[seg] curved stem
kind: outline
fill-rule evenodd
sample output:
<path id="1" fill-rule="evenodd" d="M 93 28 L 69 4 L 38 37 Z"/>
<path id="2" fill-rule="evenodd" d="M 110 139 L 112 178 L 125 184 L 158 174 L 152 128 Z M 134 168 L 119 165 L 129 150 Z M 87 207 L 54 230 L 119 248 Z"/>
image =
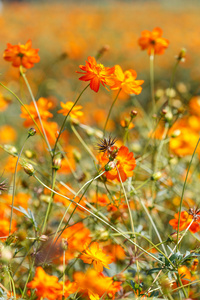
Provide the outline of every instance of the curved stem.
<path id="1" fill-rule="evenodd" d="M 45 216 L 45 217 L 42 228 L 41 232 L 41 236 L 43 234 L 45 229 L 48 218 L 50 213 L 52 202 L 53 202 L 54 192 L 51 192 L 51 194 L 47 209 Z M 52 190 L 54 190 L 56 179 L 56 172 L 57 174 L 56 170 L 53 169 L 52 182 Z"/>
<path id="2" fill-rule="evenodd" d="M 120 88 L 111 106 L 106 120 L 103 131 L 103 134 L 105 137 L 105 133 L 108 121 L 112 111 L 114 105 L 121 91 L 121 88 Z"/>
<path id="3" fill-rule="evenodd" d="M 173 68 L 172 74 L 169 87 L 169 90 L 168 103 L 169 108 L 171 105 L 171 93 L 170 93 L 174 83 L 175 74 L 178 66 L 179 64 L 179 60 L 177 60 Z"/>
<path id="4" fill-rule="evenodd" d="M 152 100 L 153 110 L 153 114 L 157 113 L 156 112 L 155 101 L 154 86 L 154 50 L 153 48 L 150 56 L 150 80 L 151 92 Z"/>
<path id="5" fill-rule="evenodd" d="M 54 157 L 56 152 L 57 145 L 60 137 L 62 133 L 66 122 L 69 115 L 73 109 L 75 105 L 76 105 L 79 100 L 81 96 L 84 92 L 89 86 L 91 84 L 88 84 L 82 91 L 79 95 L 78 97 L 71 108 L 67 114 L 64 119 L 58 135 L 57 137 L 53 151 L 52 157 Z"/>
<path id="6" fill-rule="evenodd" d="M 96 158 L 87 145 L 81 137 L 72 123 L 71 124 L 71 128 L 74 133 L 80 142 L 84 147 L 86 150 L 94 160 L 96 163 L 97 159 Z"/>

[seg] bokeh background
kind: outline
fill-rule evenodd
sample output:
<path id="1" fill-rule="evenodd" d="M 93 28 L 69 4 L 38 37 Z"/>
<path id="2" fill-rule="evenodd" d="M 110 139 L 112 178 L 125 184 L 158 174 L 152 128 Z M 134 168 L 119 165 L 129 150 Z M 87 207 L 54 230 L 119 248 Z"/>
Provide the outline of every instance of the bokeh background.
<path id="1" fill-rule="evenodd" d="M 173 67 L 177 56 L 183 47 L 187 50 L 185 63 L 181 63 L 176 73 L 175 86 L 178 84 L 194 95 L 199 93 L 200 63 L 199 53 L 200 45 L 200 31 L 199 22 L 200 8 L 199 1 L 109 1 L 69 1 L 1 1 L 0 20 L 0 49 L 2 56 L 7 43 L 15 44 L 19 43 L 24 44 L 31 38 L 33 48 L 39 48 L 40 62 L 28 71 L 27 75 L 36 98 L 42 97 L 51 97 L 55 99 L 56 109 L 60 109 L 59 102 L 74 101 L 81 90 L 85 86 L 85 82 L 79 82 L 77 72 L 79 64 L 84 64 L 88 56 L 96 56 L 100 49 L 105 46 L 108 50 L 103 55 L 100 60 L 105 66 L 112 66 L 118 63 L 124 69 L 136 69 L 139 79 L 144 79 L 143 92 L 137 98 L 144 107 L 150 102 L 149 73 L 149 57 L 145 51 L 141 51 L 138 42 L 142 30 L 146 29 L 151 31 L 157 26 L 163 29 L 163 37 L 169 39 L 170 44 L 164 55 L 157 55 L 155 61 L 155 89 L 166 89 L 169 85 Z M 84 122 L 90 125 L 94 125 L 102 129 L 106 116 L 106 112 L 112 101 L 112 93 L 101 88 L 98 94 L 87 90 L 83 97 L 81 104 L 84 104 L 85 111 L 92 111 L 92 116 L 85 117 Z M 8 87 L 23 99 L 24 103 L 30 103 L 30 97 L 25 89 L 20 83 L 18 69 L 13 67 L 2 58 L 0 67 L 1 79 Z M 3 115 L 0 122 L 22 127 L 23 120 L 19 121 L 20 105 L 12 106 Z M 119 122 L 117 110 L 113 115 L 113 128 Z M 5 97 L 13 99 L 9 93 L 1 90 Z M 127 102 L 123 102 L 123 109 L 126 113 Z M 122 102 L 117 103 L 119 109 Z M 185 100 L 189 100 L 189 95 Z"/>

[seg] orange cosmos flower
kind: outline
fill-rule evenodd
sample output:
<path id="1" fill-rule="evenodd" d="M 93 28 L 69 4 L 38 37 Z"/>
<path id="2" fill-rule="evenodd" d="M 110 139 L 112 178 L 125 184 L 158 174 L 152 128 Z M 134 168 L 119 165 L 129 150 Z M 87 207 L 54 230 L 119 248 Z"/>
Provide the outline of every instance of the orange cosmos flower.
<path id="1" fill-rule="evenodd" d="M 126 146 L 122 146 L 118 149 L 115 145 L 111 149 L 114 154 L 115 157 L 112 158 L 113 153 L 108 153 L 108 151 L 99 154 L 98 159 L 100 163 L 104 168 L 106 171 L 105 175 L 108 179 L 112 180 L 117 179 L 120 183 L 120 181 L 125 182 L 128 177 L 132 177 L 133 175 L 133 171 L 136 165 L 136 162 L 134 156 L 132 152 L 129 152 L 128 148 Z"/>
<path id="2" fill-rule="evenodd" d="M 94 300 L 99 299 L 106 294 L 113 299 L 115 299 L 115 294 L 120 290 L 121 286 L 121 282 L 115 281 L 115 283 L 111 277 L 107 277 L 93 269 L 89 268 L 86 272 L 85 274 L 82 272 L 75 272 L 74 275 L 74 280 L 79 288 L 80 293 L 89 296 L 89 299 Z"/>
<path id="3" fill-rule="evenodd" d="M 81 252 L 84 250 L 84 246 L 85 244 L 89 244 L 91 241 L 91 234 L 89 229 L 85 227 L 83 223 L 77 223 L 74 225 L 70 226 L 64 230 L 61 237 L 67 239 L 68 247 L 65 254 L 66 258 L 66 260 L 69 260 L 75 257 Z"/>
<path id="4" fill-rule="evenodd" d="M 104 267 L 108 269 L 109 269 L 108 264 L 111 264 L 109 263 L 113 262 L 113 258 L 111 256 L 107 256 L 99 247 L 99 243 L 95 242 L 91 244 L 90 248 L 86 248 L 84 252 L 80 257 L 84 262 L 89 264 L 93 263 L 94 268 L 99 272 L 102 272 Z"/>
<path id="5" fill-rule="evenodd" d="M 119 65 L 116 65 L 115 68 L 114 76 L 115 82 L 113 86 L 111 86 L 111 89 L 116 90 L 121 88 L 125 93 L 130 94 L 135 94 L 137 95 L 141 93 L 142 89 L 142 88 L 143 87 L 139 86 L 145 82 L 142 80 L 135 80 L 137 76 L 137 74 L 135 70 L 130 69 L 124 72 L 124 73 Z"/>
<path id="6" fill-rule="evenodd" d="M 38 109 L 42 120 L 46 120 L 53 117 L 53 116 L 54 115 L 47 110 L 52 109 L 54 104 L 52 104 L 54 103 L 50 100 L 42 97 L 38 99 L 37 104 Z M 19 116 L 27 120 L 24 122 L 24 126 L 27 127 L 28 127 L 34 124 L 34 123 L 27 112 L 23 106 L 21 108 L 22 114 Z M 33 102 L 32 101 L 29 105 L 25 105 L 25 106 L 28 110 L 35 121 L 38 121 L 38 115 Z"/>
<path id="7" fill-rule="evenodd" d="M 62 290 L 62 284 L 58 282 L 58 278 L 55 276 L 51 276 L 46 273 L 43 269 L 42 267 L 37 267 L 35 276 L 34 277 L 32 281 L 28 283 L 27 287 L 31 289 L 36 289 L 36 294 L 38 298 L 36 299 L 46 298 L 50 300 L 58 299 L 57 298 L 58 296 Z"/>
<path id="8" fill-rule="evenodd" d="M 186 211 L 182 211 L 181 213 L 180 222 L 179 230 L 181 231 L 187 228 L 192 221 L 193 220 L 193 216 L 187 212 Z M 195 233 L 199 231 L 200 229 L 200 224 L 198 222 L 194 221 L 193 222 L 189 228 L 189 232 L 190 231 L 193 233 Z M 175 219 L 170 220 L 169 223 L 173 228 L 174 229 L 178 229 L 178 225 L 179 213 L 177 213 L 174 215 Z"/>
<path id="9" fill-rule="evenodd" d="M 97 64 L 97 63 L 94 57 L 89 56 L 85 66 L 81 65 L 78 67 L 84 72 L 77 72 L 79 71 L 76 72 L 84 75 L 80 77 L 79 80 L 86 81 L 90 81 L 90 88 L 96 92 L 98 92 L 100 85 L 101 82 L 104 87 L 106 86 L 104 85 L 108 85 L 110 86 L 114 84 L 114 82 L 111 76 L 114 73 L 115 67 L 110 68 L 108 67 L 104 67 L 104 65 L 102 64 Z"/>
<path id="10" fill-rule="evenodd" d="M 39 49 L 34 49 L 30 47 L 32 47 L 32 43 L 29 39 L 25 45 L 17 44 L 19 45 L 12 45 L 9 43 L 7 44 L 7 48 L 4 52 L 3 56 L 6 61 L 12 62 L 12 64 L 14 67 L 18 67 L 21 65 L 26 68 L 28 69 L 33 67 L 34 65 L 34 63 L 36 63 L 40 61 L 40 58 L 38 54 Z"/>
<path id="11" fill-rule="evenodd" d="M 65 103 L 61 102 L 61 107 L 64 109 L 59 110 L 58 113 L 62 113 L 65 116 L 67 116 L 69 112 L 74 104 L 73 102 L 69 101 Z M 83 115 L 83 112 L 78 110 L 82 109 L 82 106 L 78 105 L 74 107 L 73 107 L 72 111 L 70 113 L 70 117 L 73 118 L 77 119 L 79 117 Z"/>
<path id="12" fill-rule="evenodd" d="M 161 31 L 163 30 L 158 27 L 154 28 L 152 32 L 151 32 L 147 30 L 142 31 L 141 35 L 143 36 L 140 39 L 139 37 L 138 43 L 140 46 L 142 50 L 148 49 L 147 50 L 148 54 L 151 55 L 152 53 L 157 54 L 163 54 L 165 49 L 168 47 L 169 43 L 170 42 L 166 39 L 161 37 L 163 32 Z"/>

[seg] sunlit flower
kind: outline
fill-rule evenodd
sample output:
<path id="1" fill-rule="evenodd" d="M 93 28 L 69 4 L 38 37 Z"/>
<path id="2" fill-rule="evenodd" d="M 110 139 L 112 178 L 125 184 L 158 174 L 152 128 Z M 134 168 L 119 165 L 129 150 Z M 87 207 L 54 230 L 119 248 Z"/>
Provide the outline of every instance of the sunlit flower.
<path id="1" fill-rule="evenodd" d="M 179 230 L 181 231 L 185 229 L 191 224 L 190 228 L 189 226 L 189 231 L 193 232 L 194 233 L 198 232 L 200 229 L 200 224 L 194 220 L 193 222 L 193 216 L 186 211 L 182 211 L 181 214 L 180 219 Z M 170 220 L 169 223 L 173 228 L 174 229 L 178 229 L 178 225 L 179 213 L 177 213 L 174 215 L 175 219 Z"/>
<path id="2" fill-rule="evenodd" d="M 0 127 L 0 140 L 2 144 L 7 143 L 14 142 L 16 140 L 17 134 L 15 130 L 12 126 L 8 125 L 4 125 Z"/>
<path id="3" fill-rule="evenodd" d="M 113 299 L 115 299 L 115 294 L 120 290 L 121 286 L 121 282 L 117 281 L 112 281 L 114 280 L 110 277 L 105 276 L 94 269 L 89 268 L 86 272 L 85 274 L 82 272 L 75 272 L 74 275 L 74 280 L 79 288 L 80 293 L 89 296 L 89 299 L 94 300 L 100 299 L 103 295 L 108 295 Z"/>
<path id="4" fill-rule="evenodd" d="M 7 48 L 4 52 L 3 56 L 6 61 L 12 62 L 12 64 L 14 67 L 18 67 L 21 65 L 26 68 L 28 69 L 33 67 L 35 63 L 39 62 L 40 60 L 40 58 L 38 54 L 39 49 L 33 49 L 31 40 L 28 40 L 26 44 L 24 45 L 20 44 L 16 45 L 12 45 L 9 43 L 7 44 Z"/>
<path id="5" fill-rule="evenodd" d="M 141 32 L 142 37 L 139 38 L 138 42 L 142 50 L 148 49 L 147 50 L 148 54 L 151 55 L 152 53 L 155 54 L 163 54 L 165 50 L 168 46 L 169 45 L 169 41 L 166 39 L 161 37 L 163 32 L 159 27 L 155 27 L 151 33 L 149 30 L 145 30 Z"/>
<path id="6" fill-rule="evenodd" d="M 89 56 L 85 66 L 81 65 L 78 67 L 84 72 L 77 72 L 79 71 L 76 72 L 84 75 L 80 77 L 79 80 L 86 81 L 90 81 L 90 88 L 96 92 L 98 92 L 100 85 L 101 82 L 104 87 L 106 86 L 104 85 L 108 85 L 110 86 L 114 84 L 114 82 L 111 76 L 114 73 L 115 67 L 110 68 L 108 67 L 104 67 L 104 65 L 102 64 L 97 64 L 96 59 L 93 57 Z"/>
<path id="7" fill-rule="evenodd" d="M 42 298 L 42 299 L 46 298 L 50 300 L 58 299 L 57 298 L 58 296 L 62 290 L 62 286 L 61 283 L 58 282 L 58 278 L 55 276 L 51 276 L 46 273 L 43 269 L 42 267 L 37 267 L 35 275 L 32 281 L 27 284 L 27 287 L 30 289 L 36 289 L 36 294 L 38 298 L 37 297 L 38 300 Z"/>
<path id="8" fill-rule="evenodd" d="M 120 181 L 125 182 L 128 177 L 132 177 L 133 175 L 133 171 L 136 165 L 136 162 L 134 156 L 132 152 L 129 152 L 128 148 L 126 146 L 122 146 L 118 149 L 116 146 L 112 147 L 112 152 L 114 153 L 109 154 L 108 152 L 102 153 L 99 154 L 98 159 L 100 163 L 104 167 L 106 171 L 105 175 L 108 179 L 112 180 L 117 179 L 120 183 Z"/>
<path id="9" fill-rule="evenodd" d="M 113 86 L 111 86 L 111 89 L 116 90 L 121 88 L 125 93 L 130 94 L 135 94 L 137 95 L 141 93 L 142 89 L 141 84 L 145 83 L 144 82 L 144 80 L 135 80 L 137 76 L 137 74 L 135 70 L 130 69 L 124 72 L 124 73 L 119 65 L 116 65 L 115 67 L 114 78 L 115 82 Z"/>
<path id="10" fill-rule="evenodd" d="M 46 120 L 53 117 L 53 114 L 49 112 L 50 111 L 48 110 L 53 108 L 53 102 L 50 100 L 43 97 L 42 97 L 38 99 L 37 104 L 38 110 L 40 114 L 40 116 L 42 120 Z M 25 123 L 24 121 L 24 126 L 27 127 L 28 127 L 34 124 L 34 123 L 26 110 L 27 109 L 30 113 L 33 119 L 36 121 L 39 119 L 35 106 L 33 102 L 32 101 L 29 105 L 25 105 L 26 109 L 22 106 L 21 109 L 22 113 L 21 113 L 20 117 L 26 119 Z"/>
<path id="11" fill-rule="evenodd" d="M 0 112 L 2 112 L 6 110 L 9 104 L 9 101 L 5 100 L 2 95 L 1 93 L 0 96 Z"/>
<path id="12" fill-rule="evenodd" d="M 61 107 L 64 108 L 58 111 L 58 113 L 60 113 L 64 115 L 65 116 L 67 116 L 69 112 L 74 104 L 73 102 L 69 101 L 65 103 L 61 102 Z M 72 111 L 70 113 L 70 117 L 73 118 L 77 119 L 78 118 L 82 116 L 83 114 L 83 112 L 79 110 L 82 109 L 82 106 L 78 105 L 74 107 L 73 107 Z"/>
<path id="13" fill-rule="evenodd" d="M 72 259 L 73 258 L 77 256 L 81 252 L 84 250 L 84 246 L 85 244 L 89 244 L 91 241 L 91 233 L 89 229 L 85 227 L 83 223 L 77 223 L 74 225 L 70 226 L 64 230 L 61 237 L 67 239 L 68 247 L 65 254 L 66 260 Z"/>
<path id="14" fill-rule="evenodd" d="M 99 249 L 99 244 L 96 242 L 95 242 L 91 244 L 89 248 L 86 248 L 84 252 L 80 257 L 85 263 L 92 264 L 92 262 L 94 267 L 98 272 L 102 272 L 104 267 L 108 269 L 109 269 L 108 263 L 109 265 L 113 260 L 114 259 L 110 256 L 107 256 L 105 252 L 100 248 Z"/>

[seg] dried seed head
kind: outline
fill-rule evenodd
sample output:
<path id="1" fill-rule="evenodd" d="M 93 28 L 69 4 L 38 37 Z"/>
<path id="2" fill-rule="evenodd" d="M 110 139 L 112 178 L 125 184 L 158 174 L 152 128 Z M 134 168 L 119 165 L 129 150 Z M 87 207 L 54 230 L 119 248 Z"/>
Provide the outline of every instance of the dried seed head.
<path id="1" fill-rule="evenodd" d="M 193 220 L 195 221 L 200 220 L 200 209 L 196 208 L 197 209 L 193 208 L 189 208 L 189 214 L 193 216 Z"/>
<path id="2" fill-rule="evenodd" d="M 1 182 L 0 185 L 0 194 L 2 194 L 2 192 L 7 191 L 8 187 L 6 183 L 5 184 L 5 180 Z"/>
<path id="3" fill-rule="evenodd" d="M 96 149 L 100 152 L 104 152 L 104 154 L 107 150 L 109 152 L 111 151 L 111 147 L 113 147 L 117 140 L 116 138 L 111 138 L 111 136 L 110 136 L 107 138 L 100 139 L 100 141 L 97 145 Z"/>

